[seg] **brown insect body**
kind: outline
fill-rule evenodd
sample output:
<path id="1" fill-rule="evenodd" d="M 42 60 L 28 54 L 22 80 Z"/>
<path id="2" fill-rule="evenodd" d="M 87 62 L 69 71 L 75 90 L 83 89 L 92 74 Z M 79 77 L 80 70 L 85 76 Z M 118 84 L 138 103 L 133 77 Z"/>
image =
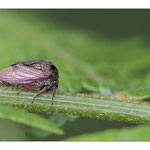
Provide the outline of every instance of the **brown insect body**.
<path id="1" fill-rule="evenodd" d="M 56 89 L 58 86 L 58 79 L 59 77 L 58 70 L 51 62 L 47 62 L 40 60 L 34 60 L 30 61 L 21 61 L 13 63 L 12 65 L 0 70 L 0 82 L 4 84 L 7 84 L 15 86 L 23 87 L 18 93 L 18 95 L 21 91 L 25 90 L 29 90 L 33 89 L 40 88 L 40 91 L 35 95 L 33 100 L 32 103 L 33 103 L 35 98 L 46 91 L 51 90 L 53 91 L 52 96 L 52 103 L 50 104 L 53 104 L 53 98 L 55 94 Z M 20 65 L 21 64 L 23 65 Z"/>

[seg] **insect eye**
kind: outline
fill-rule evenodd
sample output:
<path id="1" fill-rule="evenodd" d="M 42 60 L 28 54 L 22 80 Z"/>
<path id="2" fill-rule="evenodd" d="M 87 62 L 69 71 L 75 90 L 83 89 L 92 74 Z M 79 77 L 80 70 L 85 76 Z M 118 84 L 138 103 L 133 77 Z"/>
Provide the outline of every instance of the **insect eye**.
<path id="1" fill-rule="evenodd" d="M 55 70 L 56 68 L 53 64 L 51 67 L 52 70 Z"/>

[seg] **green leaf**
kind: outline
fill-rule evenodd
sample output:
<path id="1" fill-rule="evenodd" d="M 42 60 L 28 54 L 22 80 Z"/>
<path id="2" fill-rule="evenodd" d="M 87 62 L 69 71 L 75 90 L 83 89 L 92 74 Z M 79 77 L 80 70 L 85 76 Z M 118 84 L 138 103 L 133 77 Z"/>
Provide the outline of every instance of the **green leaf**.
<path id="1" fill-rule="evenodd" d="M 66 124 L 71 123 L 78 119 L 78 116 L 72 115 L 56 114 L 55 114 L 51 116 L 49 120 L 54 123 L 57 127 L 61 127 L 65 125 Z M 32 139 L 43 139 L 53 134 L 51 133 L 53 132 L 49 132 L 41 130 L 34 128 L 30 128 L 32 129 L 27 130 L 25 133 L 26 136 Z"/>
<path id="2" fill-rule="evenodd" d="M 139 126 L 137 127 L 131 128 L 115 129 L 110 129 L 103 132 L 98 132 L 86 134 L 81 135 L 73 137 L 71 137 L 65 140 L 72 141 L 149 141 L 150 139 L 150 126 Z"/>
<path id="3" fill-rule="evenodd" d="M 63 134 L 63 131 L 54 125 L 53 123 L 46 119 L 35 114 L 31 113 L 28 112 L 22 109 L 15 108 L 15 107 L 4 104 L 0 104 L 0 118 L 5 119 L 9 119 L 13 121 L 34 127 L 50 132 L 54 133 L 55 134 Z"/>
<path id="4" fill-rule="evenodd" d="M 150 95 L 146 95 L 144 96 L 143 96 L 141 100 L 145 101 L 149 101 L 150 99 Z"/>

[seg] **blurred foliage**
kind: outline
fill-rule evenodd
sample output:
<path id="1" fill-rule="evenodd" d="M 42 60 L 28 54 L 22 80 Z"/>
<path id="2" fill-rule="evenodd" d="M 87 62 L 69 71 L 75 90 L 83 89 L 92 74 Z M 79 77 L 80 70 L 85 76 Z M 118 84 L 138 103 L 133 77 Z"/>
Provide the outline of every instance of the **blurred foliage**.
<path id="1" fill-rule="evenodd" d="M 78 116 L 72 115 L 56 114 L 53 115 L 49 118 L 51 122 L 53 122 L 56 126 L 61 127 L 65 125 L 66 124 L 71 123 L 77 120 L 78 118 Z M 52 135 L 52 131 L 51 133 L 46 131 L 41 130 L 34 128 L 30 129 L 25 132 L 25 135 L 33 140 L 34 139 L 45 139 L 50 136 Z"/>
<path id="2" fill-rule="evenodd" d="M 73 141 L 107 141 L 105 140 L 110 141 L 149 141 L 150 139 L 150 135 L 148 131 L 149 131 L 150 127 L 148 126 L 137 126 L 139 127 L 130 128 L 126 128 L 115 130 L 117 129 L 111 129 L 103 132 L 99 132 L 87 134 L 81 135 L 80 136 L 72 137 L 71 137 L 66 140 Z"/>
<path id="3" fill-rule="evenodd" d="M 120 110 L 120 116 L 122 115 L 121 110 L 125 112 L 135 111 L 134 115 L 131 116 L 136 120 L 133 116 L 140 117 L 140 123 L 144 120 L 142 115 L 146 116 L 145 121 L 149 116 L 149 103 L 144 101 L 149 98 L 150 82 L 150 47 L 147 43 L 147 39 L 143 36 L 139 36 L 127 38 L 121 38 L 113 39 L 98 35 L 85 29 L 81 30 L 62 24 L 53 19 L 50 14 L 44 17 L 40 11 L 26 10 L 0 10 L 0 63 L 2 68 L 16 61 L 25 60 L 42 59 L 46 61 L 51 61 L 59 68 L 60 80 L 58 91 L 60 94 L 68 92 L 72 94 L 82 92 L 87 93 L 91 96 L 105 96 L 98 101 L 106 104 L 110 99 L 109 107 L 106 105 L 105 111 L 98 112 L 99 116 L 106 114 L 109 120 L 113 116 L 113 112 L 109 117 L 109 110 Z M 71 105 L 71 112 L 73 107 L 74 106 L 87 105 L 96 110 L 97 107 L 101 107 L 99 102 L 99 106 L 95 105 L 96 100 L 90 101 L 85 101 L 84 105 L 80 102 L 85 99 L 79 96 L 80 101 L 75 99 L 74 104 L 71 96 L 65 101 L 70 99 L 71 103 L 69 101 L 64 103 L 59 98 L 55 101 L 57 105 L 57 100 L 64 104 Z M 137 104 L 132 101 L 135 98 L 143 101 L 142 104 Z M 114 100 L 114 97 L 123 101 L 122 103 Z M 62 112 L 65 111 L 64 105 L 62 105 Z M 84 110 L 80 115 L 84 117 Z M 44 103 L 39 109 L 44 107 Z M 4 99 L 9 103 L 10 100 Z M 107 101 L 104 101 L 106 97 Z M 109 108 L 112 105 L 112 109 Z M 56 111 L 58 111 L 57 106 Z M 140 110 L 142 111 L 140 115 Z M 92 103 L 94 107 L 92 107 Z"/>
<path id="4" fill-rule="evenodd" d="M 137 37 L 133 38 L 113 40 L 99 37 L 90 32 L 84 32 L 57 24 L 56 25 L 52 19 L 47 19 L 43 18 L 38 15 L 29 15 L 29 13 L 24 13 L 27 11 L 21 11 L 17 10 L 10 13 L 9 11 L 1 10 L 0 17 L 0 32 L 1 34 L 0 39 L 1 59 L 0 61 L 2 66 L 10 65 L 11 63 L 20 60 L 43 59 L 47 61 L 51 61 L 58 66 L 60 74 L 60 86 L 58 90 L 62 92 L 70 91 L 71 93 L 76 92 L 81 92 L 85 88 L 89 90 L 98 92 L 100 87 L 105 85 L 114 91 L 119 90 L 127 90 L 127 94 L 139 96 L 143 96 L 140 91 L 142 86 L 144 92 L 148 91 L 149 79 L 149 65 L 150 61 L 149 56 L 150 53 L 148 45 L 146 45 L 144 38 Z"/>

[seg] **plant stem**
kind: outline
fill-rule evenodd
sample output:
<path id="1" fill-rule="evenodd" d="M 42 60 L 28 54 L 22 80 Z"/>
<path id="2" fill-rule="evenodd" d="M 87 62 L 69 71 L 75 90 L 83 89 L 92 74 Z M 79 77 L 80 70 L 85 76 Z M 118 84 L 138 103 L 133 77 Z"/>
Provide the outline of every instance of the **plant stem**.
<path id="1" fill-rule="evenodd" d="M 150 106 L 147 104 L 137 104 L 135 100 L 135 102 L 131 101 L 128 102 L 124 100 L 119 101 L 110 99 L 103 99 L 91 97 L 83 96 L 75 96 L 63 94 L 59 95 L 57 94 L 54 99 L 54 105 L 51 105 L 51 98 L 50 93 L 43 94 L 43 95 L 37 98 L 33 105 L 31 102 L 35 93 L 36 92 L 23 92 L 18 96 L 16 95 L 16 91 L 10 88 L 8 92 L 8 90 L 0 90 L 0 103 L 5 103 L 13 105 L 19 108 L 23 108 L 31 112 L 36 112 L 57 113 L 62 113 L 67 114 L 78 115 L 81 117 L 89 117 L 91 118 L 115 120 L 128 122 L 137 123 L 142 123 L 146 124 L 150 123 Z"/>

